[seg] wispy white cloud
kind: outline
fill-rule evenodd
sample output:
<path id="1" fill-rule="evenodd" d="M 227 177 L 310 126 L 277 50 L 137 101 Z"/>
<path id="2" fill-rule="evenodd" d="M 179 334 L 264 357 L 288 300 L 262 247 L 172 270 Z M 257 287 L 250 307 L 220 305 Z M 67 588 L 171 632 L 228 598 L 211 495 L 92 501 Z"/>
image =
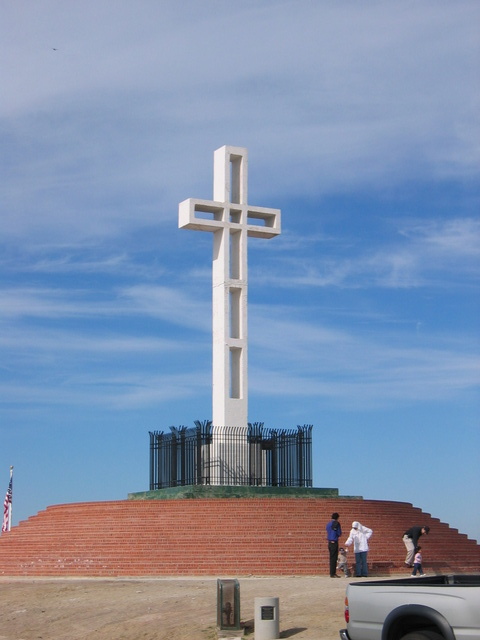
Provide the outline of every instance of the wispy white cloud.
<path id="1" fill-rule="evenodd" d="M 113 318 L 120 316 L 141 316 L 162 319 L 174 325 L 186 326 L 204 331 L 211 331 L 211 306 L 203 299 L 197 300 L 176 289 L 163 286 L 138 285 L 103 291 L 103 295 L 90 289 L 53 288 L 12 288 L 1 291 L 2 305 L 0 309 L 0 318 L 47 318 L 51 319 L 86 318 L 99 318 L 109 316 Z"/>
<path id="2" fill-rule="evenodd" d="M 268 318 L 254 307 L 252 311 L 252 331 L 251 348 L 254 354 L 250 375 L 250 394 L 267 399 L 272 396 L 307 398 L 319 402 L 368 408 L 420 401 L 424 402 L 451 399 L 480 386 L 480 363 L 467 336 L 454 339 L 436 334 L 420 341 L 414 333 L 387 332 L 375 339 L 346 330 L 342 331 L 315 323 L 292 319 L 270 307 Z M 17 368 L 20 361 L 49 370 L 41 384 L 25 379 L 25 384 L 5 382 L 1 385 L 4 396 L 11 402 L 21 402 L 111 404 L 118 406 L 144 406 L 209 393 L 211 372 L 204 359 L 210 348 L 210 339 L 196 344 L 189 340 L 147 337 L 132 337 L 124 334 L 99 336 L 66 331 L 18 330 L 0 338 L 0 343 L 5 354 L 2 369 Z M 170 353 L 185 363 L 190 358 L 192 365 L 182 375 L 174 372 L 155 373 L 165 369 L 166 362 L 152 360 L 153 356 Z M 145 353 L 150 357 L 150 365 L 138 361 Z M 114 365 L 129 356 L 129 365 Z M 11 368 L 9 353 L 15 356 Z M 95 371 L 99 363 L 105 371 Z M 199 360 L 195 354 L 199 351 L 203 354 Z M 119 373 L 108 372 L 119 368 Z"/>
<path id="3" fill-rule="evenodd" d="M 384 333 L 376 340 L 347 332 L 342 333 L 320 329 L 307 323 L 269 323 L 268 335 L 254 344 L 260 353 L 255 356 L 255 363 L 268 362 L 269 366 L 256 364 L 250 373 L 251 395 L 309 398 L 320 404 L 326 402 L 332 406 L 357 407 L 364 409 L 437 401 L 444 402 L 476 390 L 480 385 L 480 364 L 477 354 L 471 352 L 471 343 L 465 335 L 461 343 L 435 334 L 419 346 L 413 338 L 394 332 Z"/>
<path id="4" fill-rule="evenodd" d="M 455 286 L 470 287 L 478 278 L 480 262 L 480 222 L 471 218 L 457 218 L 443 221 L 430 220 L 416 221 L 409 225 L 403 224 L 395 240 L 390 238 L 382 244 L 375 243 L 367 244 L 361 239 L 350 244 L 347 252 L 336 239 L 320 239 L 317 243 L 319 248 L 316 254 L 312 252 L 312 237 L 306 237 L 302 252 L 286 252 L 286 257 L 277 257 L 277 265 L 274 271 L 263 270 L 257 277 L 263 285 L 273 285 L 280 288 L 315 287 L 386 289 L 401 289 L 433 286 L 446 288 Z M 301 239 L 297 238 L 298 245 L 302 245 Z M 281 259 L 282 269 L 277 268 Z M 331 255 L 334 246 L 336 255 Z"/>
<path id="5" fill-rule="evenodd" d="M 40 22 L 32 3 L 28 12 L 10 6 L 4 18 L 8 36 L 0 41 L 0 59 L 4 62 L 0 134 L 6 158 L 1 173 L 9 178 L 2 189 L 4 233 L 18 237 L 32 237 L 45 243 L 50 238 L 109 236 L 174 216 L 177 202 L 187 197 L 210 197 L 212 147 L 227 143 L 249 146 L 259 176 L 251 180 L 259 201 L 293 192 L 314 195 L 369 188 L 452 175 L 476 175 L 479 159 L 475 52 L 479 47 L 475 26 L 480 15 L 476 2 L 385 5 L 340 6 L 299 1 L 235 6 L 210 1 L 199 11 L 192 2 L 188 11 L 176 11 L 166 3 L 133 10 L 129 2 L 117 10 L 115 24 L 131 23 L 131 34 L 113 27 L 110 4 L 84 2 L 66 12 L 55 1 L 42 3 Z M 248 46 L 230 46 L 234 42 L 248 42 Z M 205 32 L 225 36 L 205 38 Z"/>
<path id="6" fill-rule="evenodd" d="M 403 229 L 402 233 L 407 237 L 408 242 L 405 246 L 391 247 L 377 252 L 371 263 L 372 267 L 378 266 L 380 274 L 377 284 L 381 286 L 394 287 L 404 287 L 433 285 L 442 287 L 461 286 L 471 286 L 472 282 L 478 280 L 478 268 L 480 264 L 480 224 L 479 220 L 458 218 L 441 222 L 425 220 Z"/>
<path id="7" fill-rule="evenodd" d="M 17 359 L 22 353 L 22 359 L 27 352 L 32 360 L 36 359 L 38 353 L 50 353 L 51 357 L 74 358 L 92 359 L 92 354 L 96 357 L 100 354 L 112 354 L 117 357 L 121 357 L 134 353 L 138 355 L 144 353 L 150 354 L 175 351 L 195 351 L 195 346 L 186 341 L 170 338 L 161 338 L 154 336 L 131 336 L 121 332 L 110 331 L 106 334 L 95 335 L 90 332 L 72 330 L 17 328 L 5 330 L 0 337 L 0 344 L 4 350 L 14 351 Z"/>
<path id="8" fill-rule="evenodd" d="M 22 412 L 32 405 L 53 407 L 60 406 L 106 407 L 115 411 L 156 406 L 177 400 L 183 401 L 196 396 L 200 393 L 207 393 L 212 377 L 197 371 L 179 374 L 171 373 L 154 376 L 135 373 L 116 375 L 100 375 L 73 375 L 61 380 L 53 376 L 43 384 L 39 380 L 32 384 L 25 384 L 9 382 L 0 382 L 0 394 L 7 399 L 10 406 L 19 405 Z"/>
<path id="9" fill-rule="evenodd" d="M 122 295 L 137 311 L 152 317 L 160 318 L 173 324 L 210 332 L 212 327 L 211 320 L 211 302 L 204 299 L 195 299 L 186 295 L 180 291 L 168 287 L 141 285 L 123 288 Z"/>
<path id="10" fill-rule="evenodd" d="M 459 258 L 480 258 L 480 220 L 469 218 L 455 218 L 441 222 L 433 220 L 419 222 L 401 231 L 423 249 L 428 249 L 430 254 L 436 256 L 438 260 L 451 258 L 455 261 Z"/>

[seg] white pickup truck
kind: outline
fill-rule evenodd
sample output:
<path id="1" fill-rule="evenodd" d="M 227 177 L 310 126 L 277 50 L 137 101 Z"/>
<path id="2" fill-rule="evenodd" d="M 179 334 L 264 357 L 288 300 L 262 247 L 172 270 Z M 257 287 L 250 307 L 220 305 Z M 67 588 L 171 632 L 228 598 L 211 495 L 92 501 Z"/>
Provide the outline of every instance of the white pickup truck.
<path id="1" fill-rule="evenodd" d="M 480 640 L 480 575 L 439 575 L 437 576 L 355 582 L 348 584 L 345 601 L 345 618 L 348 628 L 340 630 L 341 640 Z"/>

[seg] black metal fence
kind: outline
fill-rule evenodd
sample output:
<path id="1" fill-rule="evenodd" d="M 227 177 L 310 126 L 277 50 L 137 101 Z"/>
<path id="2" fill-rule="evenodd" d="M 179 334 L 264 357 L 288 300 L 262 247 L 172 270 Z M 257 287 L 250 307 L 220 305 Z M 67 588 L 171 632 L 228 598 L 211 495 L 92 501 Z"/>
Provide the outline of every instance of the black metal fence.
<path id="1" fill-rule="evenodd" d="M 215 427 L 208 421 L 195 421 L 195 427 L 170 427 L 170 434 L 159 431 L 150 432 L 150 490 L 189 485 L 234 485 L 296 487 L 312 487 L 312 425 L 299 426 L 293 430 L 266 429 L 262 423 L 253 423 L 244 428 L 228 427 Z"/>

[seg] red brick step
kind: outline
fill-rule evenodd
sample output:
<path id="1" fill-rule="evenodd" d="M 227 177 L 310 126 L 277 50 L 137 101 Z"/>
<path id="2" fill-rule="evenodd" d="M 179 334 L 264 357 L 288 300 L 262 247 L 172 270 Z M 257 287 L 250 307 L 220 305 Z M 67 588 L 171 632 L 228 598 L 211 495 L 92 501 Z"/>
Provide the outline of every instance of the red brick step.
<path id="1" fill-rule="evenodd" d="M 157 500 L 131 500 L 54 505 L 22 522 L 0 537 L 0 574 L 33 576 L 128 576 L 205 575 L 305 575 L 328 574 L 328 557 L 325 540 L 325 526 L 333 511 L 339 511 L 346 541 L 352 520 L 358 520 L 374 530 L 368 559 L 372 575 L 408 574 L 404 568 L 405 549 L 401 539 L 404 531 L 412 525 L 430 525 L 430 535 L 421 537 L 425 569 L 427 573 L 480 572 L 480 546 L 464 534 L 408 503 L 341 498 L 287 498 L 232 498 Z"/>

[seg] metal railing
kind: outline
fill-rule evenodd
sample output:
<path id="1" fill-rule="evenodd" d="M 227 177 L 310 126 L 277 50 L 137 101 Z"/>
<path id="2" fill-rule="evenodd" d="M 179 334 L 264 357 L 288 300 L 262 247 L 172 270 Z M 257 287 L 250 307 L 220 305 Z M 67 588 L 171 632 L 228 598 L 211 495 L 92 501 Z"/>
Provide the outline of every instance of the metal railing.
<path id="1" fill-rule="evenodd" d="M 210 421 L 195 421 L 195 427 L 170 427 L 170 434 L 159 431 L 150 432 L 150 490 L 172 487 L 194 485 L 237 485 L 291 487 L 312 487 L 312 425 L 299 426 L 295 429 L 266 429 L 262 423 L 249 423 L 247 427 L 213 427 Z"/>

